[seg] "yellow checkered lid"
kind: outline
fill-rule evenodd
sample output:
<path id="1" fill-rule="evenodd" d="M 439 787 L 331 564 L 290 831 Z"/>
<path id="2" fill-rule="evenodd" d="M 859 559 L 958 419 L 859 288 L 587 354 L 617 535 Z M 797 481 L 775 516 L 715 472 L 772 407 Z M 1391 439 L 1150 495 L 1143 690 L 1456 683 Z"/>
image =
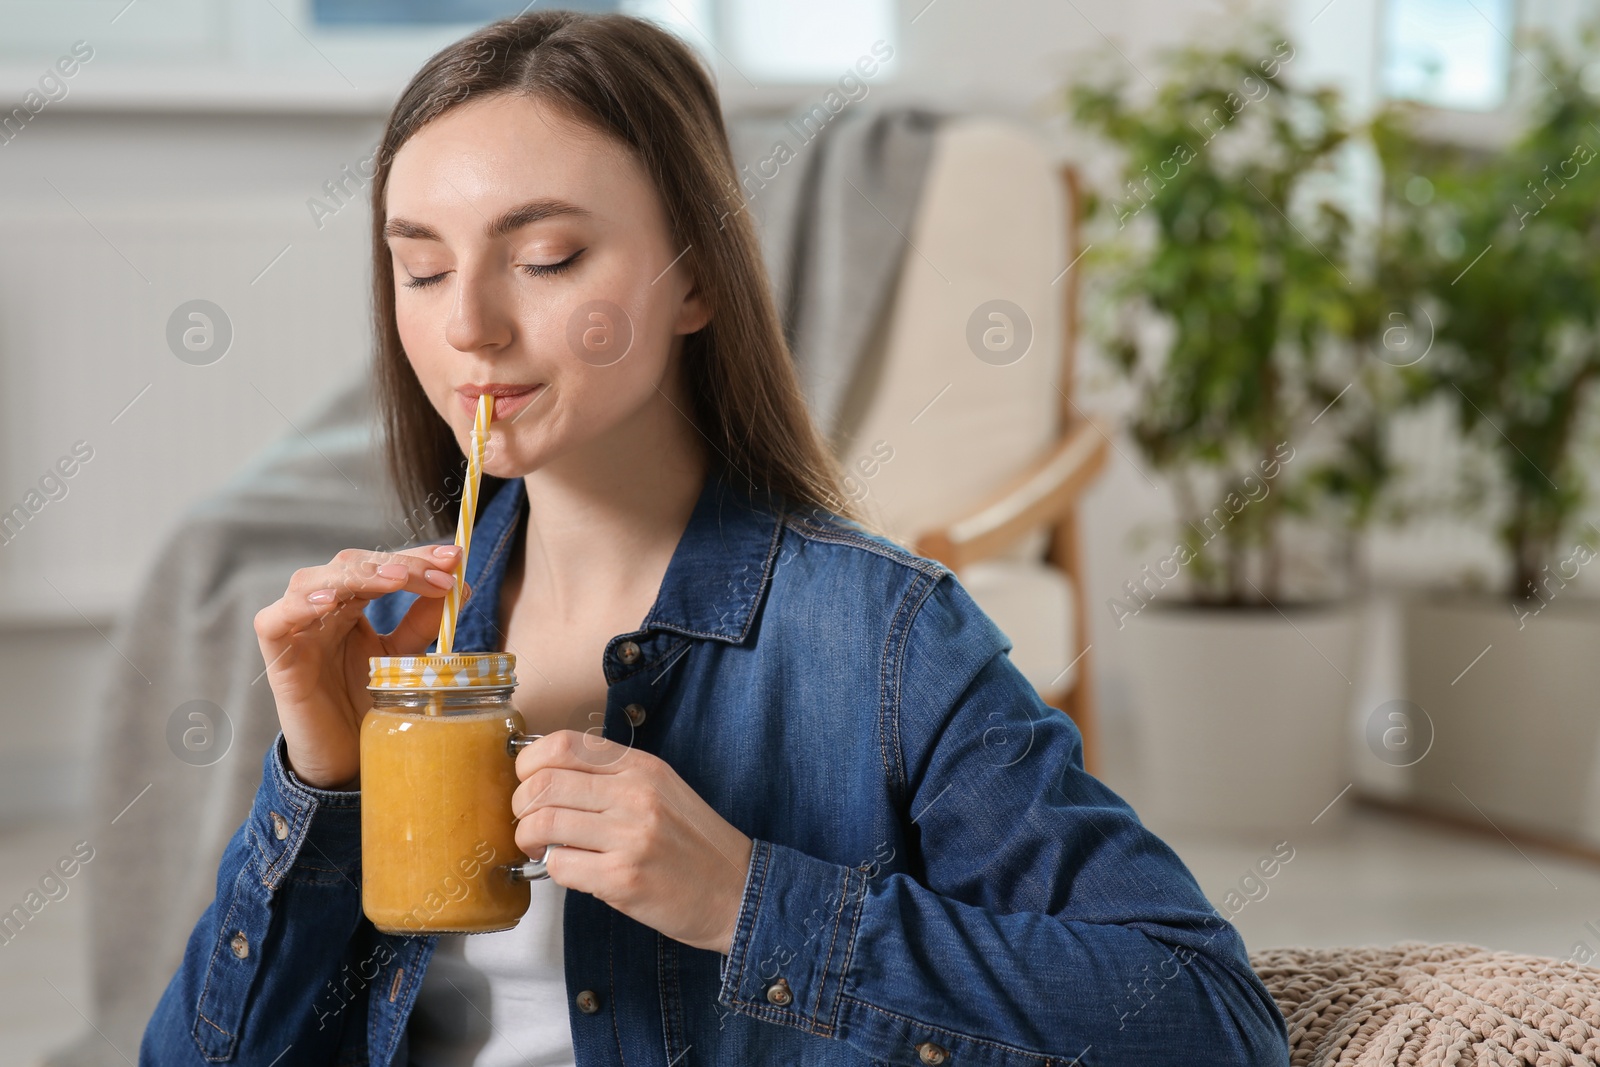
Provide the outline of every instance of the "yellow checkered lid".
<path id="1" fill-rule="evenodd" d="M 368 689 L 442 689 L 468 687 L 485 688 L 515 686 L 515 655 L 510 653 L 463 653 L 369 658 L 370 676 Z"/>

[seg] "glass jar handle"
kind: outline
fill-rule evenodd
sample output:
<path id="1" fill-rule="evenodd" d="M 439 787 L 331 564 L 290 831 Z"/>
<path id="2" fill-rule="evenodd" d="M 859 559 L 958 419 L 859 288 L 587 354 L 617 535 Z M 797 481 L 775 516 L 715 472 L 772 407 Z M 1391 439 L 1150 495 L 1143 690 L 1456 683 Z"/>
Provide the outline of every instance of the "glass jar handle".
<path id="1" fill-rule="evenodd" d="M 507 864 L 499 868 L 513 884 L 545 880 L 550 877 L 546 865 L 551 849 L 558 846 L 553 843 L 546 846 L 543 854 L 539 860 L 529 859 L 520 864 Z"/>
<path id="2" fill-rule="evenodd" d="M 539 734 L 513 733 L 508 736 L 506 747 L 507 754 L 514 760 L 522 748 L 527 747 L 545 735 Z"/>
<path id="3" fill-rule="evenodd" d="M 557 845 L 553 843 L 547 845 L 542 856 L 538 860 L 529 859 L 522 863 L 504 865 L 499 868 L 513 884 L 549 879 L 546 865 L 551 849 Z M 521 750 L 537 741 L 544 735 L 512 733 L 508 736 L 506 748 L 508 755 L 514 759 Z"/>

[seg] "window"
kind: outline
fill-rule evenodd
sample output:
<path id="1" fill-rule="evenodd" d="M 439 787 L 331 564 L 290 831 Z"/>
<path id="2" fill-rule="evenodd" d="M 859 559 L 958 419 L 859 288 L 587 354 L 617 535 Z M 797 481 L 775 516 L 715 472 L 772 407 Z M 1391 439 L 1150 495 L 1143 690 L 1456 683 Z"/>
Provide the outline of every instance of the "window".
<path id="1" fill-rule="evenodd" d="M 397 30 L 407 27 L 449 27 L 457 37 L 492 21 L 526 12 L 539 0 L 306 0 L 311 21 L 317 29 L 327 28 L 345 32 Z M 709 0 L 560 0 L 558 7 L 595 13 L 617 12 L 647 18 L 674 31 L 704 51 L 709 45 L 700 27 L 709 26 Z"/>
<path id="2" fill-rule="evenodd" d="M 723 0 L 721 29 L 732 62 L 746 78 L 761 84 L 830 84 L 847 71 L 880 39 L 896 47 L 894 0 Z"/>
<path id="3" fill-rule="evenodd" d="M 320 25 L 482 24 L 519 13 L 531 5 L 525 0 L 312 0 L 312 16 Z M 561 8 L 600 12 L 618 11 L 622 0 L 562 0 Z"/>
<path id="4" fill-rule="evenodd" d="M 1383 95 L 1393 98 L 1413 100 L 1446 109 L 1485 111 L 1499 107 L 1506 99 L 1511 38 L 1514 30 L 1513 0 L 1384 0 L 1380 26 L 1381 55 L 1380 76 Z"/>

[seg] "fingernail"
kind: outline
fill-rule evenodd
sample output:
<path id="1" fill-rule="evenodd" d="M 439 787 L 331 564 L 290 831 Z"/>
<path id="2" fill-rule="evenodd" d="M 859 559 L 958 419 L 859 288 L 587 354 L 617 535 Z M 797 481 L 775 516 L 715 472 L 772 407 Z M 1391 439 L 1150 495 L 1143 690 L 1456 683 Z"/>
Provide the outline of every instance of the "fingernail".
<path id="1" fill-rule="evenodd" d="M 330 602 L 334 600 L 336 595 L 334 590 L 330 589 L 322 589 L 308 593 L 307 598 L 309 602 L 321 604 Z"/>
<path id="2" fill-rule="evenodd" d="M 441 588 L 449 588 L 455 583 L 453 578 L 449 573 L 434 569 L 427 569 L 424 574 L 425 579 L 431 583 Z"/>
<path id="3" fill-rule="evenodd" d="M 376 575 L 390 579 L 401 579 L 406 577 L 409 573 L 407 568 L 402 564 L 392 563 L 377 567 Z"/>
<path id="4" fill-rule="evenodd" d="M 459 553 L 459 547 L 453 544 L 441 545 L 433 547 L 433 553 L 436 557 L 445 558 L 451 558 L 455 556 Z"/>

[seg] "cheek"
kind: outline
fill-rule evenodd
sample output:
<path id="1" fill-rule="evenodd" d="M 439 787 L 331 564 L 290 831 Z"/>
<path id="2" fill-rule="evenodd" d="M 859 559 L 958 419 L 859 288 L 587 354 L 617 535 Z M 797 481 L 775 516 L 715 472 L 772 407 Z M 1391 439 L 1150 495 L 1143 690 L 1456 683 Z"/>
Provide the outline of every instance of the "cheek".
<path id="1" fill-rule="evenodd" d="M 529 350 L 557 369 L 576 372 L 621 370 L 659 347 L 659 304 L 666 287 L 654 287 L 642 266 L 648 258 L 629 249 L 619 249 L 600 258 L 570 284 L 558 283 L 548 286 L 538 283 L 522 287 L 518 316 Z"/>
<path id="2" fill-rule="evenodd" d="M 554 425 L 563 436 L 586 439 L 602 435 L 635 415 L 639 409 L 656 398 L 665 368 L 665 353 L 655 351 L 653 346 L 642 346 L 636 336 L 633 347 L 618 361 L 596 366 L 576 356 L 564 341 L 555 362 L 557 366 L 553 375 L 557 388 L 553 398 L 559 408 Z"/>
<path id="3" fill-rule="evenodd" d="M 402 347 L 426 394 L 437 407 L 444 399 L 442 393 L 447 387 L 447 377 L 443 370 L 446 356 L 443 352 L 442 325 L 414 306 L 408 308 L 402 297 L 396 307 L 396 325 Z"/>
<path id="4" fill-rule="evenodd" d="M 651 286 L 652 276 L 631 262 L 620 262 L 612 269 L 594 272 L 579 285 L 565 287 L 554 297 L 530 291 L 521 304 L 519 317 L 524 344 L 556 386 L 555 403 L 567 408 L 567 417 L 592 425 L 632 411 L 651 396 L 661 382 L 673 338 L 671 309 L 667 307 L 668 286 Z"/>
<path id="5" fill-rule="evenodd" d="M 536 407 L 507 425 L 508 435 L 496 462 L 486 462 L 486 470 L 499 477 L 521 476 L 562 453 L 634 426 L 646 408 L 662 399 L 656 394 L 665 370 L 665 352 L 637 344 L 620 361 L 603 366 L 593 366 L 571 353 L 563 335 L 549 347 L 538 349 L 540 370 L 550 383 L 548 396 L 535 400 Z"/>

